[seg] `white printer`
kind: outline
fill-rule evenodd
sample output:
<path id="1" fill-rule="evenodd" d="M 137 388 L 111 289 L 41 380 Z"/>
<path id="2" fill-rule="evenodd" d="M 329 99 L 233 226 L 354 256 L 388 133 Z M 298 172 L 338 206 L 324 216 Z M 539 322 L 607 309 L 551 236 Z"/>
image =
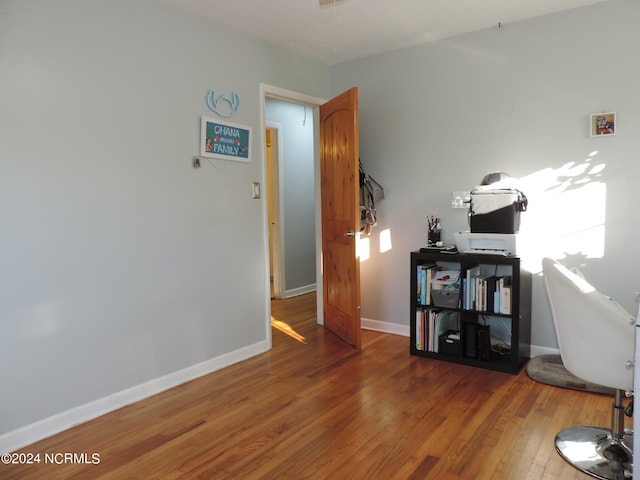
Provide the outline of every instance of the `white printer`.
<path id="1" fill-rule="evenodd" d="M 458 232 L 454 234 L 454 241 L 459 252 L 489 254 L 509 256 L 518 256 L 518 234 L 512 234 L 484 233 Z"/>

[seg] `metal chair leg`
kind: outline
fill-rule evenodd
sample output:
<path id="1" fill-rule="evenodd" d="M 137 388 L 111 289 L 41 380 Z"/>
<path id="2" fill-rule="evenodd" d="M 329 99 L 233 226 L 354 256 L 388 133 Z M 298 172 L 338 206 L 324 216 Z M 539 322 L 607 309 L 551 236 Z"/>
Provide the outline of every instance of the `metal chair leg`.
<path id="1" fill-rule="evenodd" d="M 569 463 L 580 470 L 596 478 L 604 480 L 622 480 L 632 477 L 633 459 L 633 435 L 625 434 L 624 423 L 624 413 L 625 409 L 622 403 L 623 391 L 617 389 L 612 410 L 612 420 L 611 429 L 591 427 L 575 427 L 564 430 L 558 433 L 555 440 L 556 451 Z"/>

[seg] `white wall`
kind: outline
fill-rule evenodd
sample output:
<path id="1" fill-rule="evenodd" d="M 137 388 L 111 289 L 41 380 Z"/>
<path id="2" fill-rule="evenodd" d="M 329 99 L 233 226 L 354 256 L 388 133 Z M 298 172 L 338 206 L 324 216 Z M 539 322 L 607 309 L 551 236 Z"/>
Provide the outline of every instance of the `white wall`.
<path id="1" fill-rule="evenodd" d="M 640 241 L 637 192 L 640 179 L 640 94 L 640 65 L 638 61 L 640 3 L 635 0 L 610 0 L 596 5 L 466 35 L 334 66 L 331 70 L 331 91 L 334 95 L 355 84 L 360 90 L 361 157 L 369 173 L 384 186 L 386 198 L 378 204 L 379 223 L 371 240 L 371 257 L 362 263 L 362 317 L 408 326 L 409 322 L 409 252 L 423 246 L 426 240 L 425 215 L 436 214 L 443 218 L 444 240 L 452 243 L 454 231 L 468 229 L 465 211 L 450 208 L 452 191 L 470 190 L 490 171 L 504 171 L 522 179 L 522 189 L 530 199 L 530 210 L 522 215 L 525 266 L 538 274 L 542 255 L 551 255 L 572 265 L 579 264 L 596 287 L 619 300 L 630 312 L 635 312 L 634 293 L 640 289 L 640 261 L 636 251 Z M 533 292 L 532 345 L 540 347 L 558 347 L 540 277 L 536 277 Z M 589 138 L 588 115 L 604 111 L 618 111 L 619 135 L 607 138 Z M 390 228 L 392 250 L 379 253 L 379 233 Z"/>
<path id="2" fill-rule="evenodd" d="M 51 432 L 51 424 L 29 431 L 31 425 L 148 382 L 217 359 L 241 358 L 268 348 L 267 314 L 268 310 L 264 201 L 251 199 L 251 181 L 264 181 L 259 82 L 327 98 L 328 67 L 242 37 L 195 15 L 184 14 L 149 0 L 5 0 L 0 7 L 0 212 L 3 228 L 0 237 L 0 317 L 3 329 L 0 338 L 0 450 Z M 192 156 L 199 154 L 200 116 L 217 116 L 205 107 L 207 90 L 240 94 L 241 108 L 232 121 L 253 127 L 253 162 L 203 161 L 201 169 L 192 169 Z M 74 419 L 95 413 L 89 407 Z"/>
<path id="3" fill-rule="evenodd" d="M 282 204 L 282 223 L 284 234 L 283 242 L 285 270 L 285 290 L 290 293 L 312 291 L 315 285 L 316 279 L 315 206 L 314 157 L 314 132 L 313 109 L 302 105 L 268 98 L 264 115 L 267 121 L 275 122 L 281 125 L 281 141 L 282 163 L 279 174 L 281 183 L 280 188 Z"/>

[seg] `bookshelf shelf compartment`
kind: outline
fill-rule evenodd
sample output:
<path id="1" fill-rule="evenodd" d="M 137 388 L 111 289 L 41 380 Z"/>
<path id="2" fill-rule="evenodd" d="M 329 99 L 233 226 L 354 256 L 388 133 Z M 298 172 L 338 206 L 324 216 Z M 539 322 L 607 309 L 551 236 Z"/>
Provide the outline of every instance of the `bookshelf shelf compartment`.
<path id="1" fill-rule="evenodd" d="M 410 354 L 515 374 L 519 372 L 530 356 L 531 304 L 531 273 L 522 270 L 520 258 L 478 254 L 423 252 L 411 252 L 410 345 Z"/>

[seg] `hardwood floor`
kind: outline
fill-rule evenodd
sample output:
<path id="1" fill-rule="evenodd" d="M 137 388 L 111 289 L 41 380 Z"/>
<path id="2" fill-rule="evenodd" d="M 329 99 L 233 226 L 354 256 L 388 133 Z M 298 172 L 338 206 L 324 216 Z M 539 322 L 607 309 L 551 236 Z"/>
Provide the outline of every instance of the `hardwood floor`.
<path id="1" fill-rule="evenodd" d="M 553 442 L 557 430 L 573 425 L 609 425 L 611 397 L 545 386 L 529 379 L 524 371 L 516 376 L 409 356 L 408 338 L 370 331 L 362 332 L 362 350 L 357 352 L 315 323 L 315 293 L 273 303 L 273 317 L 291 327 L 290 336 L 282 323 L 273 329 L 273 350 L 126 407 L 20 450 L 32 453 L 86 453 L 90 462 L 94 452 L 100 456 L 98 464 L 66 464 L 44 463 L 26 466 L 0 465 L 0 479 L 219 479 L 460 479 L 500 479 L 589 479 L 562 460 L 555 452 Z"/>

